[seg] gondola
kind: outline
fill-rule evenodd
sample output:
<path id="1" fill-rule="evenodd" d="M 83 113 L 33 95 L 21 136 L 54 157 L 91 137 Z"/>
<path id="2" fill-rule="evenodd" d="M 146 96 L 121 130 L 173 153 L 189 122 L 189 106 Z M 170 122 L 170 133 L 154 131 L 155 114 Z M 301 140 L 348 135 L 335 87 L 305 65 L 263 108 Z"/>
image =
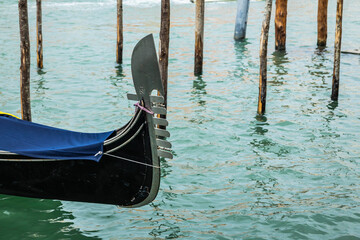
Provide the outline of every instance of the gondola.
<path id="1" fill-rule="evenodd" d="M 118 205 L 122 207 L 139 207 L 147 204 L 154 200 L 158 192 L 160 183 L 160 157 L 172 159 L 171 144 L 165 139 L 171 135 L 163 128 L 169 124 L 166 119 L 156 117 L 160 115 L 166 116 L 166 110 L 164 106 L 164 94 L 154 42 L 153 35 L 148 35 L 137 43 L 133 51 L 131 62 L 132 75 L 136 94 L 128 94 L 128 99 L 137 101 L 134 116 L 126 125 L 116 130 L 103 133 L 83 133 L 64 130 L 21 120 L 6 114 L 0 114 L 0 194 L 47 199 L 53 199 Z"/>

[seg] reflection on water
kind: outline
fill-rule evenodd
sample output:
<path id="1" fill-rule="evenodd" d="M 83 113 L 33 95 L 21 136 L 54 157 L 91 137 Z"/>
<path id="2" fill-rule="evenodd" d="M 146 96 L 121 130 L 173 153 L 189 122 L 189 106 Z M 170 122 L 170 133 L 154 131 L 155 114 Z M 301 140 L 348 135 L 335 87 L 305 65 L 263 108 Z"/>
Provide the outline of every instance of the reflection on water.
<path id="1" fill-rule="evenodd" d="M 206 82 L 204 81 L 202 76 L 201 75 L 196 77 L 193 82 L 193 88 L 191 92 L 192 94 L 191 100 L 194 102 L 195 102 L 200 106 L 205 108 L 206 106 L 206 102 L 207 101 L 203 100 L 203 96 L 207 94 L 206 89 Z"/>
<path id="2" fill-rule="evenodd" d="M 35 91 L 38 96 L 39 97 L 43 97 L 45 94 L 46 90 L 49 90 L 49 88 L 45 86 L 46 82 L 46 78 L 45 76 L 46 72 L 44 70 L 40 69 L 38 69 L 37 74 L 38 72 L 38 76 L 36 76 L 36 80 L 33 81 L 35 86 Z"/>
<path id="3" fill-rule="evenodd" d="M 162 158 L 160 158 L 161 173 L 161 177 L 163 178 L 169 175 L 172 171 L 171 166 L 167 161 L 166 159 Z M 174 153 L 173 151 L 172 153 Z M 175 154 L 174 156 L 176 156 Z"/>
<path id="4" fill-rule="evenodd" d="M 289 63 L 289 59 L 287 55 L 288 55 L 286 51 L 274 51 L 272 55 L 272 62 L 273 64 L 270 69 L 275 68 L 271 71 L 275 73 L 269 81 L 268 81 L 271 85 L 275 86 L 279 86 L 283 84 L 284 83 L 284 79 L 288 74 L 289 68 L 288 70 L 287 64 Z"/>
<path id="5" fill-rule="evenodd" d="M 207 84 L 203 79 L 203 75 L 198 75 L 200 76 L 195 76 L 195 78 L 193 81 L 192 88 L 190 93 L 190 97 L 189 99 L 193 104 L 192 110 L 193 114 L 190 115 L 190 122 L 194 123 L 195 124 L 203 124 L 207 122 L 212 120 L 211 116 L 210 116 L 206 113 L 207 107 L 207 100 L 206 102 L 207 94 L 206 88 Z"/>
<path id="6" fill-rule="evenodd" d="M 121 64 L 118 64 L 115 66 L 116 70 L 116 76 L 120 79 L 125 78 L 126 76 L 124 72 L 123 67 Z"/>
<path id="7" fill-rule="evenodd" d="M 92 237 L 88 237 L 82 233 L 79 229 L 75 228 L 73 223 L 74 217 L 71 213 L 63 210 L 61 201 L 51 200 L 43 200 L 8 196 L 0 195 L 0 225 L 1 239 L 48 239 L 52 240 L 65 239 L 99 239 L 94 233 Z"/>
<path id="8" fill-rule="evenodd" d="M 39 75 L 43 75 L 47 73 L 43 70 L 45 69 L 37 69 L 38 76 Z"/>
<path id="9" fill-rule="evenodd" d="M 161 224 L 152 230 L 149 234 L 150 235 L 154 237 L 158 237 L 162 235 L 164 236 L 165 234 L 166 238 L 167 239 L 174 239 L 182 236 L 181 232 L 179 227 L 174 224 L 172 224 L 168 222 Z"/>
<path id="10" fill-rule="evenodd" d="M 331 101 L 327 106 L 329 110 L 335 110 L 338 106 L 338 101 Z"/>
<path id="11" fill-rule="evenodd" d="M 110 76 L 110 80 L 111 84 L 112 85 L 116 87 L 122 87 L 120 86 L 124 84 L 124 81 L 123 81 L 126 77 L 126 75 L 121 64 L 117 64 L 115 67 L 115 76 Z"/>
<path id="12" fill-rule="evenodd" d="M 260 135 L 264 136 L 267 131 L 268 133 L 268 129 L 264 128 L 264 126 L 268 126 L 269 124 L 268 122 L 267 124 L 267 119 L 265 115 L 258 115 L 255 117 L 256 121 L 251 122 L 253 123 L 251 124 L 255 126 L 252 128 L 253 132 L 252 134 Z"/>
<path id="13" fill-rule="evenodd" d="M 247 46 L 247 45 L 251 44 L 249 40 L 245 38 L 240 41 L 234 41 L 234 46 L 236 57 L 239 60 L 245 59 L 247 56 L 248 55 L 249 57 L 249 50 Z"/>
<path id="14" fill-rule="evenodd" d="M 327 58 L 330 52 L 325 48 L 317 48 L 311 58 L 311 64 L 305 66 L 308 68 L 308 73 L 312 76 L 313 76 L 316 81 L 313 82 L 314 87 L 321 88 L 326 88 L 326 84 L 332 76 L 331 75 L 332 73 L 330 69 L 331 65 L 331 61 Z"/>
<path id="15" fill-rule="evenodd" d="M 248 47 L 249 43 L 250 44 L 249 40 L 245 38 L 246 39 L 244 39 L 240 41 L 234 41 L 234 46 L 236 61 L 236 69 L 235 76 L 241 78 L 247 75 L 248 73 L 249 64 L 251 64 L 251 61 L 249 61 L 250 53 Z"/>

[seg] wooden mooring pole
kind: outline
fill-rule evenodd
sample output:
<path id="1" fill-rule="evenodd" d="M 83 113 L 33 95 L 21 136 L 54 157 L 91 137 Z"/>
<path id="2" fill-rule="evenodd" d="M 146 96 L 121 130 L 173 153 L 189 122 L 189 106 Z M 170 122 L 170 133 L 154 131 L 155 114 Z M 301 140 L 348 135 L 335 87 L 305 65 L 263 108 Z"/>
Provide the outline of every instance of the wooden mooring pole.
<path id="1" fill-rule="evenodd" d="M 203 70 L 203 47 L 204 27 L 204 19 L 205 5 L 205 1 L 203 0 L 196 0 L 196 8 L 195 39 L 195 53 L 194 74 L 197 75 L 201 75 Z"/>
<path id="2" fill-rule="evenodd" d="M 36 24 L 37 34 L 37 67 L 41 69 L 43 68 L 43 45 L 42 26 L 42 11 L 41 0 L 36 0 L 37 10 L 37 20 Z"/>
<path id="3" fill-rule="evenodd" d="M 260 44 L 260 67 L 259 88 L 258 107 L 258 111 L 257 111 L 259 115 L 263 115 L 265 112 L 266 105 L 267 75 L 267 55 L 268 37 L 271 15 L 272 4 L 272 0 L 266 0 L 265 17 L 265 18 L 262 24 L 262 28 Z"/>
<path id="4" fill-rule="evenodd" d="M 250 0 L 238 0 L 237 3 L 237 11 L 235 27 L 234 35 L 234 39 L 238 41 L 244 39 L 246 36 L 246 32 L 248 16 L 248 12 L 249 8 Z"/>
<path id="5" fill-rule="evenodd" d="M 326 46 L 327 40 L 327 16 L 328 4 L 328 0 L 318 0 L 318 8 L 317 25 L 318 35 L 317 40 L 317 44 L 319 47 L 323 47 Z"/>
<path id="6" fill-rule="evenodd" d="M 122 64 L 123 58 L 123 7 L 122 0 L 117 0 L 117 36 L 116 55 L 116 62 L 120 64 Z"/>
<path id="7" fill-rule="evenodd" d="M 275 49 L 278 50 L 285 50 L 286 46 L 286 34 L 287 14 L 287 0 L 276 0 L 276 6 L 275 25 Z"/>
<path id="8" fill-rule="evenodd" d="M 160 37 L 159 58 L 159 62 L 162 81 L 163 86 L 164 88 L 165 96 L 163 96 L 165 101 L 164 102 L 166 108 L 167 106 L 167 99 L 168 77 L 168 66 L 169 50 L 170 28 L 170 0 L 162 0 L 161 3 L 161 20 Z"/>
<path id="9" fill-rule="evenodd" d="M 333 75 L 332 88 L 332 92 L 331 99 L 335 101 L 339 100 L 338 99 L 339 90 L 340 72 L 340 62 L 341 48 L 342 28 L 343 5 L 343 0 L 337 0 L 337 4 L 336 25 L 335 37 L 334 56 L 334 68 Z"/>
<path id="10" fill-rule="evenodd" d="M 21 106 L 21 111 L 22 119 L 29 121 L 31 121 L 31 116 L 30 93 L 30 49 L 29 32 L 28 15 L 27 4 L 27 0 L 19 0 L 18 4 L 19 14 L 20 43 L 21 60 L 20 73 L 20 84 Z"/>

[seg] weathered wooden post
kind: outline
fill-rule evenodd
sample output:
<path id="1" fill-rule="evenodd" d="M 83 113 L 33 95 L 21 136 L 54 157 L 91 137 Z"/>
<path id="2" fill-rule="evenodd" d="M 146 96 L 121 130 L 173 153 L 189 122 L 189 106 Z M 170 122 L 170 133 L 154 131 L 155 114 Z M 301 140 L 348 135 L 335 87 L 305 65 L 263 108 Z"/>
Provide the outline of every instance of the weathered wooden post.
<path id="1" fill-rule="evenodd" d="M 36 24 L 37 34 L 37 67 L 41 69 L 43 68 L 43 45 L 42 26 L 42 13 L 41 0 L 36 0 L 37 10 L 37 20 Z"/>
<path id="2" fill-rule="evenodd" d="M 266 105 L 266 98 L 267 76 L 267 55 L 268 37 L 271 15 L 272 4 L 272 0 L 266 0 L 265 17 L 265 18 L 262 24 L 262 28 L 260 44 L 260 69 L 259 88 L 258 107 L 258 111 L 257 111 L 259 115 L 263 115 L 265 111 Z"/>
<path id="3" fill-rule="evenodd" d="M 20 73 L 20 83 L 21 105 L 21 109 L 22 119 L 29 121 L 31 121 L 31 116 L 30 93 L 30 49 L 29 32 L 28 15 L 27 4 L 27 0 L 19 0 L 18 4 L 19 14 L 20 43 L 21 60 Z"/>
<path id="4" fill-rule="evenodd" d="M 318 0 L 318 7 L 317 26 L 318 34 L 317 41 L 317 45 L 320 47 L 326 46 L 327 38 L 327 14 L 328 4 L 328 0 Z"/>
<path id="5" fill-rule="evenodd" d="M 338 101 L 339 87 L 340 76 L 339 78 L 340 72 L 340 61 L 341 47 L 342 29 L 342 25 L 343 5 L 343 0 L 337 0 L 337 4 L 336 25 L 335 41 L 334 58 L 334 69 L 333 73 L 332 90 L 331 100 Z"/>
<path id="6" fill-rule="evenodd" d="M 194 75 L 198 75 L 202 74 L 203 68 L 203 47 L 204 27 L 204 19 L 205 5 L 205 1 L 203 0 L 196 0 L 196 11 L 195 42 L 195 54 Z"/>
<path id="7" fill-rule="evenodd" d="M 167 103 L 168 69 L 169 47 L 170 24 L 170 0 L 162 0 L 161 3 L 161 19 L 160 38 L 159 57 L 159 61 L 161 76 L 165 94 L 164 98 L 165 100 L 164 105 L 165 103 L 165 107 L 167 107 Z"/>
<path id="8" fill-rule="evenodd" d="M 237 3 L 237 11 L 235 27 L 234 35 L 234 39 L 238 41 L 239 40 L 244 39 L 246 36 L 246 31 L 248 16 L 249 4 L 250 0 L 238 0 Z"/>
<path id="9" fill-rule="evenodd" d="M 116 55 L 116 62 L 120 64 L 122 63 L 123 59 L 122 60 L 123 56 L 123 9 L 122 0 L 117 0 L 117 36 Z"/>
<path id="10" fill-rule="evenodd" d="M 276 6 L 275 25 L 275 49 L 278 50 L 285 50 L 286 46 L 286 33 L 287 13 L 287 0 L 276 0 Z"/>

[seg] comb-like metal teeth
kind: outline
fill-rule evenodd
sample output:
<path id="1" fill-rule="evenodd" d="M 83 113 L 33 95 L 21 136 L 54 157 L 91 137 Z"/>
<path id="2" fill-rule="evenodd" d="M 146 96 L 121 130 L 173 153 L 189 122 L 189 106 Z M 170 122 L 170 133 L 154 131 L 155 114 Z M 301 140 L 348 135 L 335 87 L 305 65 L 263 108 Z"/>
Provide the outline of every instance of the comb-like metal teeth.
<path id="1" fill-rule="evenodd" d="M 164 97 L 160 96 L 150 96 L 150 101 L 154 103 L 164 103 Z"/>
<path id="2" fill-rule="evenodd" d="M 173 159 L 173 156 L 169 149 L 173 146 L 172 145 L 171 143 L 165 140 L 161 139 L 156 139 L 156 143 L 158 147 L 157 152 L 159 157 L 167 158 L 169 159 Z M 167 111 L 165 107 L 163 106 L 164 100 L 165 99 L 161 96 L 150 96 L 150 102 L 151 100 L 153 106 L 151 109 L 154 113 L 162 115 L 166 115 Z M 166 119 L 153 117 L 153 121 L 154 125 L 163 126 L 168 126 L 168 122 Z M 155 128 L 155 135 L 159 137 L 170 137 L 170 133 L 167 131 L 163 129 Z M 134 101 L 138 101 L 140 100 L 138 96 L 139 95 L 127 93 L 127 96 L 128 100 Z"/>
<path id="3" fill-rule="evenodd" d="M 163 107 L 153 106 L 152 109 L 153 112 L 157 114 L 166 115 L 167 111 L 166 108 Z"/>
<path id="4" fill-rule="evenodd" d="M 154 103 L 164 103 L 164 97 L 160 96 L 150 96 L 150 101 Z M 138 96 L 135 94 L 128 93 L 127 96 L 128 100 L 138 101 L 140 100 Z"/>
<path id="5" fill-rule="evenodd" d="M 128 100 L 135 101 L 139 101 L 139 99 L 137 95 L 136 94 L 132 94 L 128 93 L 127 96 Z"/>
<path id="6" fill-rule="evenodd" d="M 167 158 L 169 159 L 173 159 L 173 156 L 171 152 L 170 154 L 170 152 L 159 149 L 157 151 L 159 157 Z"/>
<path id="7" fill-rule="evenodd" d="M 170 148 L 172 147 L 171 143 L 165 140 L 157 139 L 156 140 L 157 144 L 159 147 Z"/>
<path id="8" fill-rule="evenodd" d="M 153 122 L 155 125 L 168 126 L 168 121 L 165 119 L 159 118 L 155 118 L 154 116 L 153 121 Z"/>
<path id="9" fill-rule="evenodd" d="M 170 132 L 166 130 L 155 128 L 155 135 L 157 136 L 166 137 L 170 137 Z"/>

